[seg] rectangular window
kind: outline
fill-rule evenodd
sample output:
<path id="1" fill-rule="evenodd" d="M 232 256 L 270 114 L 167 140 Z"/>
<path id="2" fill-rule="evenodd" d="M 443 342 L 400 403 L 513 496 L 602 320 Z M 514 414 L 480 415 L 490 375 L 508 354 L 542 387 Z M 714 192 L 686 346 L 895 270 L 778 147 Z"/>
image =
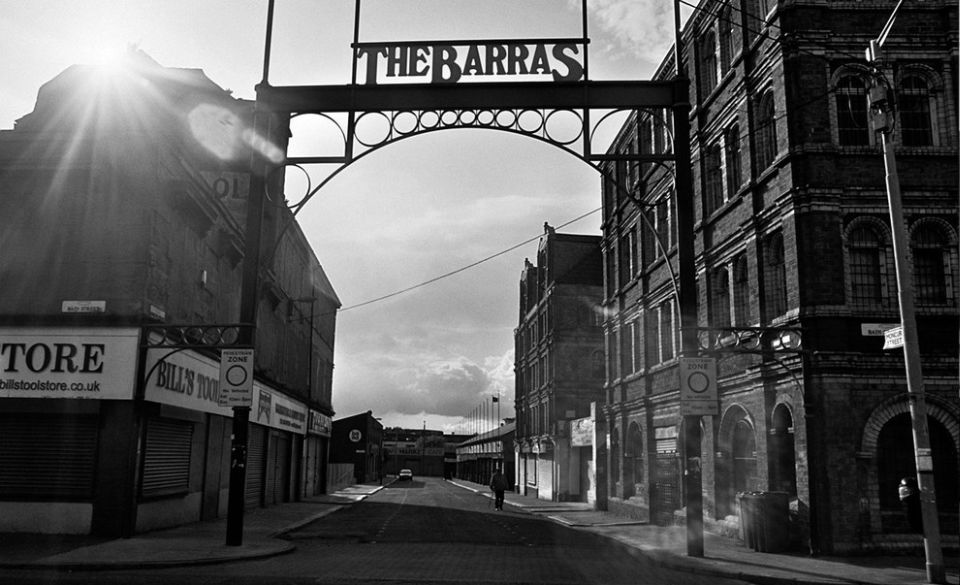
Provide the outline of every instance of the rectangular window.
<path id="1" fill-rule="evenodd" d="M 662 197 L 656 206 L 656 219 L 657 237 L 660 245 L 657 246 L 657 257 L 663 253 L 663 248 L 669 249 L 671 245 L 670 230 L 669 204 L 668 197 Z"/>
<path id="2" fill-rule="evenodd" d="M 751 321 L 750 310 L 750 296 L 749 273 L 745 254 L 740 253 L 733 261 L 734 316 L 735 323 L 740 326 L 749 326 Z"/>
<path id="3" fill-rule="evenodd" d="M 741 153 L 739 129 L 739 125 L 733 125 L 725 134 L 726 165 L 728 198 L 734 197 L 739 190 L 742 183 L 742 172 Z"/>
<path id="4" fill-rule="evenodd" d="M 624 375 L 632 373 L 636 371 L 636 365 L 634 361 L 634 335 L 633 331 L 637 322 L 633 321 L 624 325 L 624 329 L 620 336 L 621 348 L 620 357 L 622 370 Z"/>
<path id="5" fill-rule="evenodd" d="M 606 248 L 604 251 L 605 260 L 606 292 L 606 296 L 608 299 L 613 297 L 616 293 L 617 289 L 617 285 L 616 262 L 614 248 Z"/>
<path id="6" fill-rule="evenodd" d="M 718 209 L 723 205 L 724 199 L 722 173 L 722 168 L 721 149 L 719 144 L 708 147 L 703 162 L 705 200 L 708 214 Z"/>
<path id="7" fill-rule="evenodd" d="M 660 320 L 660 339 L 661 361 L 665 362 L 674 358 L 674 340 L 673 317 L 673 302 L 668 302 L 661 305 L 659 312 Z"/>

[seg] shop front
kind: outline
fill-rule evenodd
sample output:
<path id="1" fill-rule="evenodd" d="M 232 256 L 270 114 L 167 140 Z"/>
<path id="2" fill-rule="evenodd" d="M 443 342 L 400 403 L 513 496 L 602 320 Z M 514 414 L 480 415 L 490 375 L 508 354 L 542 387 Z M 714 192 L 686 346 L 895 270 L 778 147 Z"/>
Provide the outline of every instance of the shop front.
<path id="1" fill-rule="evenodd" d="M 132 442 L 135 454 L 137 428 L 134 405 L 140 333 L 137 328 L 25 327 L 0 327 L 0 506 L 0 532 L 23 532 L 85 534 L 118 526 L 126 519 L 118 502 L 131 502 L 134 465 L 130 459 Z"/>
<path id="2" fill-rule="evenodd" d="M 228 499 L 232 409 L 218 405 L 219 361 L 191 350 L 142 349 L 139 328 L 0 328 L 0 470 L 0 532 L 23 532 L 122 536 L 226 515 Z M 308 412 L 305 405 L 256 382 L 250 428 L 246 497 L 252 507 L 297 499 Z"/>

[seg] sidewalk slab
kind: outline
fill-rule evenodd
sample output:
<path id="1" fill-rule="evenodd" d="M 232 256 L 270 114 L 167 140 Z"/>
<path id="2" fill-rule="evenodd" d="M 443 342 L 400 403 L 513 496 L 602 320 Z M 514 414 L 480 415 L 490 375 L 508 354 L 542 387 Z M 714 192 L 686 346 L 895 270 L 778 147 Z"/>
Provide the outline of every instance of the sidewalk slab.
<path id="1" fill-rule="evenodd" d="M 332 494 L 314 497 L 302 501 L 245 511 L 244 517 L 244 536 L 241 546 L 226 546 L 226 518 L 221 518 L 137 535 L 127 539 L 108 539 L 86 536 L 67 536 L 0 534 L 0 568 L 88 571 L 135 568 L 139 569 L 210 564 L 280 555 L 296 550 L 293 542 L 280 538 L 285 534 L 347 506 L 363 500 L 384 487 L 378 484 L 364 484 L 344 488 Z"/>
<path id="2" fill-rule="evenodd" d="M 918 585 L 927 583 L 924 557 L 910 556 L 815 557 L 796 552 L 772 553 L 757 552 L 737 543 L 732 539 L 708 532 L 704 533 L 704 558 L 691 557 L 687 553 L 686 529 L 682 526 L 658 526 L 621 517 L 609 512 L 595 510 L 580 502 L 550 502 L 508 491 L 505 495 L 505 504 L 521 511 L 541 516 L 576 529 L 585 530 L 607 537 L 628 554 L 653 561 L 671 569 L 708 576 L 731 578 L 763 585 Z M 946 558 L 947 582 L 952 585 L 960 583 L 957 558 Z M 493 496 L 486 486 L 458 479 L 449 482 L 487 497 Z"/>

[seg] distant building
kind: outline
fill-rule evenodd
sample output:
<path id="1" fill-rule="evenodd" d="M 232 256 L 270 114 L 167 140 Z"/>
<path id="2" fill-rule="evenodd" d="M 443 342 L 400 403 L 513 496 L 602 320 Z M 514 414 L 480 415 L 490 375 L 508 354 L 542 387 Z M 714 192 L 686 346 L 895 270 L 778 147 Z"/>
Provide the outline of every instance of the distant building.
<path id="1" fill-rule="evenodd" d="M 545 224 L 545 232 L 540 242 L 536 266 L 526 260 L 520 283 L 519 323 L 515 331 L 516 478 L 520 492 L 548 500 L 590 501 L 596 495 L 592 436 L 585 442 L 571 442 L 571 425 L 591 415 L 591 403 L 602 401 L 605 360 L 601 305 L 603 298 L 602 262 L 599 236 L 562 234 Z"/>
<path id="2" fill-rule="evenodd" d="M 181 340 L 198 346 L 176 351 L 146 347 L 160 338 L 146 328 L 164 324 L 205 325 L 238 323 L 250 152 L 230 150 L 236 145 L 211 129 L 249 125 L 254 104 L 233 98 L 198 70 L 162 67 L 140 52 L 132 52 L 125 68 L 111 75 L 88 66 L 72 66 L 40 88 L 35 110 L 17 121 L 15 129 L 0 131 L 0 266 L 0 476 L 0 532 L 51 532 L 119 536 L 226 515 L 229 483 L 232 409 L 218 405 L 219 356 L 198 343 L 215 330 L 185 329 Z M 263 239 L 274 253 L 264 258 L 255 353 L 253 405 L 250 415 L 245 502 L 250 508 L 322 492 L 331 424 L 331 381 L 337 296 L 292 214 L 284 206 L 268 206 Z"/>
<path id="3" fill-rule="evenodd" d="M 382 424 L 370 411 L 333 421 L 331 441 L 330 463 L 348 463 L 354 465 L 354 478 L 357 484 L 381 481 L 384 476 L 383 459 L 384 430 Z"/>
<path id="4" fill-rule="evenodd" d="M 405 429 L 394 427 L 384 430 L 384 466 L 387 474 L 394 475 L 401 469 L 411 469 L 415 476 L 422 476 L 447 477 L 447 465 L 444 460 L 450 455 L 451 436 L 445 435 L 442 431 L 426 429 Z"/>
<path id="5" fill-rule="evenodd" d="M 469 437 L 456 447 L 456 477 L 476 483 L 487 485 L 494 471 L 500 468 L 507 478 L 512 490 L 516 488 L 516 423 L 508 419 L 505 423 L 491 430 Z"/>

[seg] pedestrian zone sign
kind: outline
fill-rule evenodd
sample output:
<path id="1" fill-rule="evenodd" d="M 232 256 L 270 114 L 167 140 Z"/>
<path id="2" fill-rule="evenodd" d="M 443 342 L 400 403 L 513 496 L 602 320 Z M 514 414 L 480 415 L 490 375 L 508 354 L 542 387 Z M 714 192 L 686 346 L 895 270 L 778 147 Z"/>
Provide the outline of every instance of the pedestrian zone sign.
<path id="1" fill-rule="evenodd" d="M 681 416 L 706 416 L 719 415 L 719 407 L 717 385 L 716 362 L 714 358 L 680 358 L 678 370 L 679 376 Z"/>
<path id="2" fill-rule="evenodd" d="M 254 349 L 223 349 L 221 353 L 219 391 L 219 405 L 229 407 L 252 407 Z"/>

